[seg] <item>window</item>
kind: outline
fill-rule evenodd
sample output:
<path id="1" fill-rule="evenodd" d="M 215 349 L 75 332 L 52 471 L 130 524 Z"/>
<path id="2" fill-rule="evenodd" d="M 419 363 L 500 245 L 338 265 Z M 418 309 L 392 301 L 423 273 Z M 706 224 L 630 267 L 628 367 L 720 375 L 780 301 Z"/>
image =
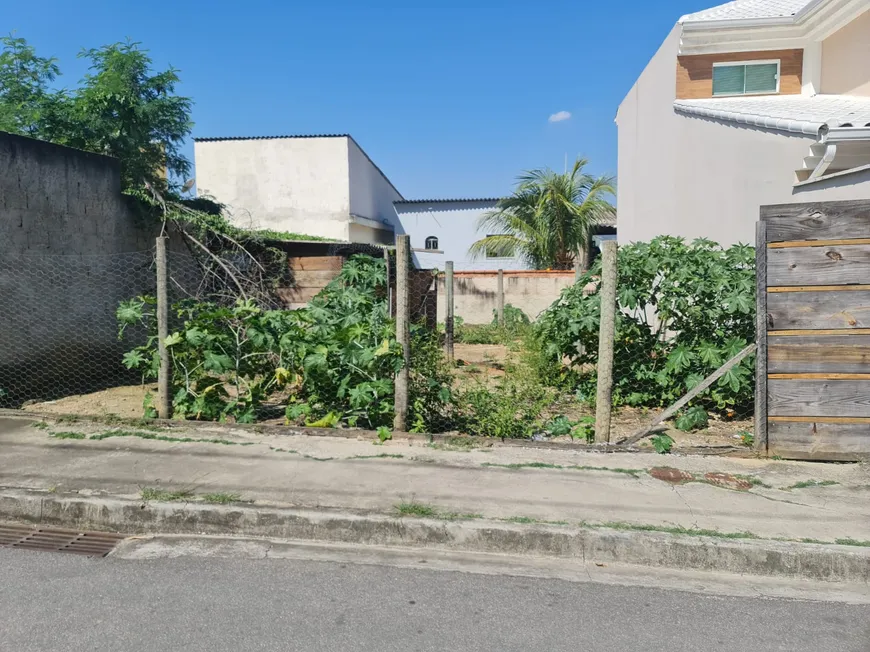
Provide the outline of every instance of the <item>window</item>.
<path id="1" fill-rule="evenodd" d="M 433 236 L 428 236 L 425 241 L 425 250 L 437 251 L 439 248 L 439 242 L 437 237 Z"/>
<path id="2" fill-rule="evenodd" d="M 510 247 L 507 251 L 502 247 L 498 247 L 491 245 L 486 248 L 486 258 L 490 259 L 507 258 L 513 258 L 515 254 L 513 247 Z M 505 234 L 487 234 L 487 238 L 500 236 Z"/>
<path id="3" fill-rule="evenodd" d="M 713 96 L 762 94 L 779 92 L 780 60 L 732 63 L 713 63 Z"/>

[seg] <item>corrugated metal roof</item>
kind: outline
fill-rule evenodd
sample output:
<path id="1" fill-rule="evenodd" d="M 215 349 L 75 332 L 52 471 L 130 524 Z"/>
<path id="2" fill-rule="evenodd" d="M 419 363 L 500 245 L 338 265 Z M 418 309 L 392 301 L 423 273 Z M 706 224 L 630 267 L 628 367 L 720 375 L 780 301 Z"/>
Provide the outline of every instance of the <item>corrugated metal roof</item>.
<path id="1" fill-rule="evenodd" d="M 300 134 L 296 135 L 283 135 L 261 136 L 242 136 L 220 137 L 199 137 L 192 139 L 196 142 L 235 141 L 248 140 L 296 139 L 323 138 L 349 138 L 350 134 Z"/>
<path id="2" fill-rule="evenodd" d="M 476 202 L 480 203 L 485 202 L 492 203 L 500 201 L 502 198 L 490 198 L 457 198 L 435 199 L 405 199 L 400 201 L 392 202 L 395 204 L 419 204 L 442 203 L 467 203 Z"/>
<path id="3" fill-rule="evenodd" d="M 770 19 L 793 17 L 812 5 L 817 4 L 819 0 L 735 0 L 704 10 L 683 16 L 679 23 L 691 23 L 717 21 Z"/>
<path id="4" fill-rule="evenodd" d="M 814 96 L 792 95 L 773 96 L 713 98 L 692 100 L 678 100 L 674 102 L 674 110 L 685 114 L 722 120 L 764 128 L 815 136 L 819 136 L 821 131 L 826 128 L 859 127 L 870 126 L 870 98 L 840 95 L 818 95 Z"/>

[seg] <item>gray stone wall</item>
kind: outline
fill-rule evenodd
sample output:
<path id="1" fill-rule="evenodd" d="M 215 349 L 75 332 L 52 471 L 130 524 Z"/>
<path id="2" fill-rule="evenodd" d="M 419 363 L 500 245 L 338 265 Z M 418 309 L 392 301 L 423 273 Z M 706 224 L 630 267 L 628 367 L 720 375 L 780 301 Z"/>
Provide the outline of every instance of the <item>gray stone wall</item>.
<path id="1" fill-rule="evenodd" d="M 136 380 L 121 365 L 121 355 L 130 345 L 118 341 L 115 311 L 120 300 L 155 291 L 151 251 L 158 226 L 137 217 L 120 191 L 119 163 L 116 159 L 0 132 L 0 391 L 0 406 L 18 405 L 29 399 L 43 400 Z"/>

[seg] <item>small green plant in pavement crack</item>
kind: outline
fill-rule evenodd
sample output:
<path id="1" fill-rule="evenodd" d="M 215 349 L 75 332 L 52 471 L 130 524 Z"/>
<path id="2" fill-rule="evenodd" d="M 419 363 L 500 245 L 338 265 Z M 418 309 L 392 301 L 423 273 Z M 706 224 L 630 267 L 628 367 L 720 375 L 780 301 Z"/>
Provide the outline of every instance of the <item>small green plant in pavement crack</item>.
<path id="1" fill-rule="evenodd" d="M 50 437 L 57 439 L 68 439 L 81 440 L 86 439 L 86 435 L 82 433 L 65 431 L 60 432 L 55 432 L 50 434 Z"/>
<path id="2" fill-rule="evenodd" d="M 188 490 L 184 490 L 170 491 L 157 488 L 152 488 L 146 487 L 141 490 L 141 498 L 145 501 L 153 501 L 166 502 L 179 501 L 191 499 L 194 495 L 192 491 Z"/>

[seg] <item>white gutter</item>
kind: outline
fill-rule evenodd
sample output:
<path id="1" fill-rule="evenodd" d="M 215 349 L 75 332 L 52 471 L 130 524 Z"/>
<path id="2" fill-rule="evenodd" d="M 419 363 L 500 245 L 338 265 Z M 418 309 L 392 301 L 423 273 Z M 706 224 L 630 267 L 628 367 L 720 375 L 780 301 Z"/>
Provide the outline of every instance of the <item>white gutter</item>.
<path id="1" fill-rule="evenodd" d="M 828 129 L 826 134 L 823 133 L 822 142 L 836 142 L 859 141 L 870 141 L 870 125 L 866 126 L 854 127 L 841 127 Z"/>
<path id="2" fill-rule="evenodd" d="M 821 136 L 822 132 L 828 128 L 825 122 L 809 121 L 781 118 L 701 107 L 685 104 L 678 100 L 674 102 L 674 108 L 678 113 L 721 120 L 758 127 L 817 137 Z"/>

